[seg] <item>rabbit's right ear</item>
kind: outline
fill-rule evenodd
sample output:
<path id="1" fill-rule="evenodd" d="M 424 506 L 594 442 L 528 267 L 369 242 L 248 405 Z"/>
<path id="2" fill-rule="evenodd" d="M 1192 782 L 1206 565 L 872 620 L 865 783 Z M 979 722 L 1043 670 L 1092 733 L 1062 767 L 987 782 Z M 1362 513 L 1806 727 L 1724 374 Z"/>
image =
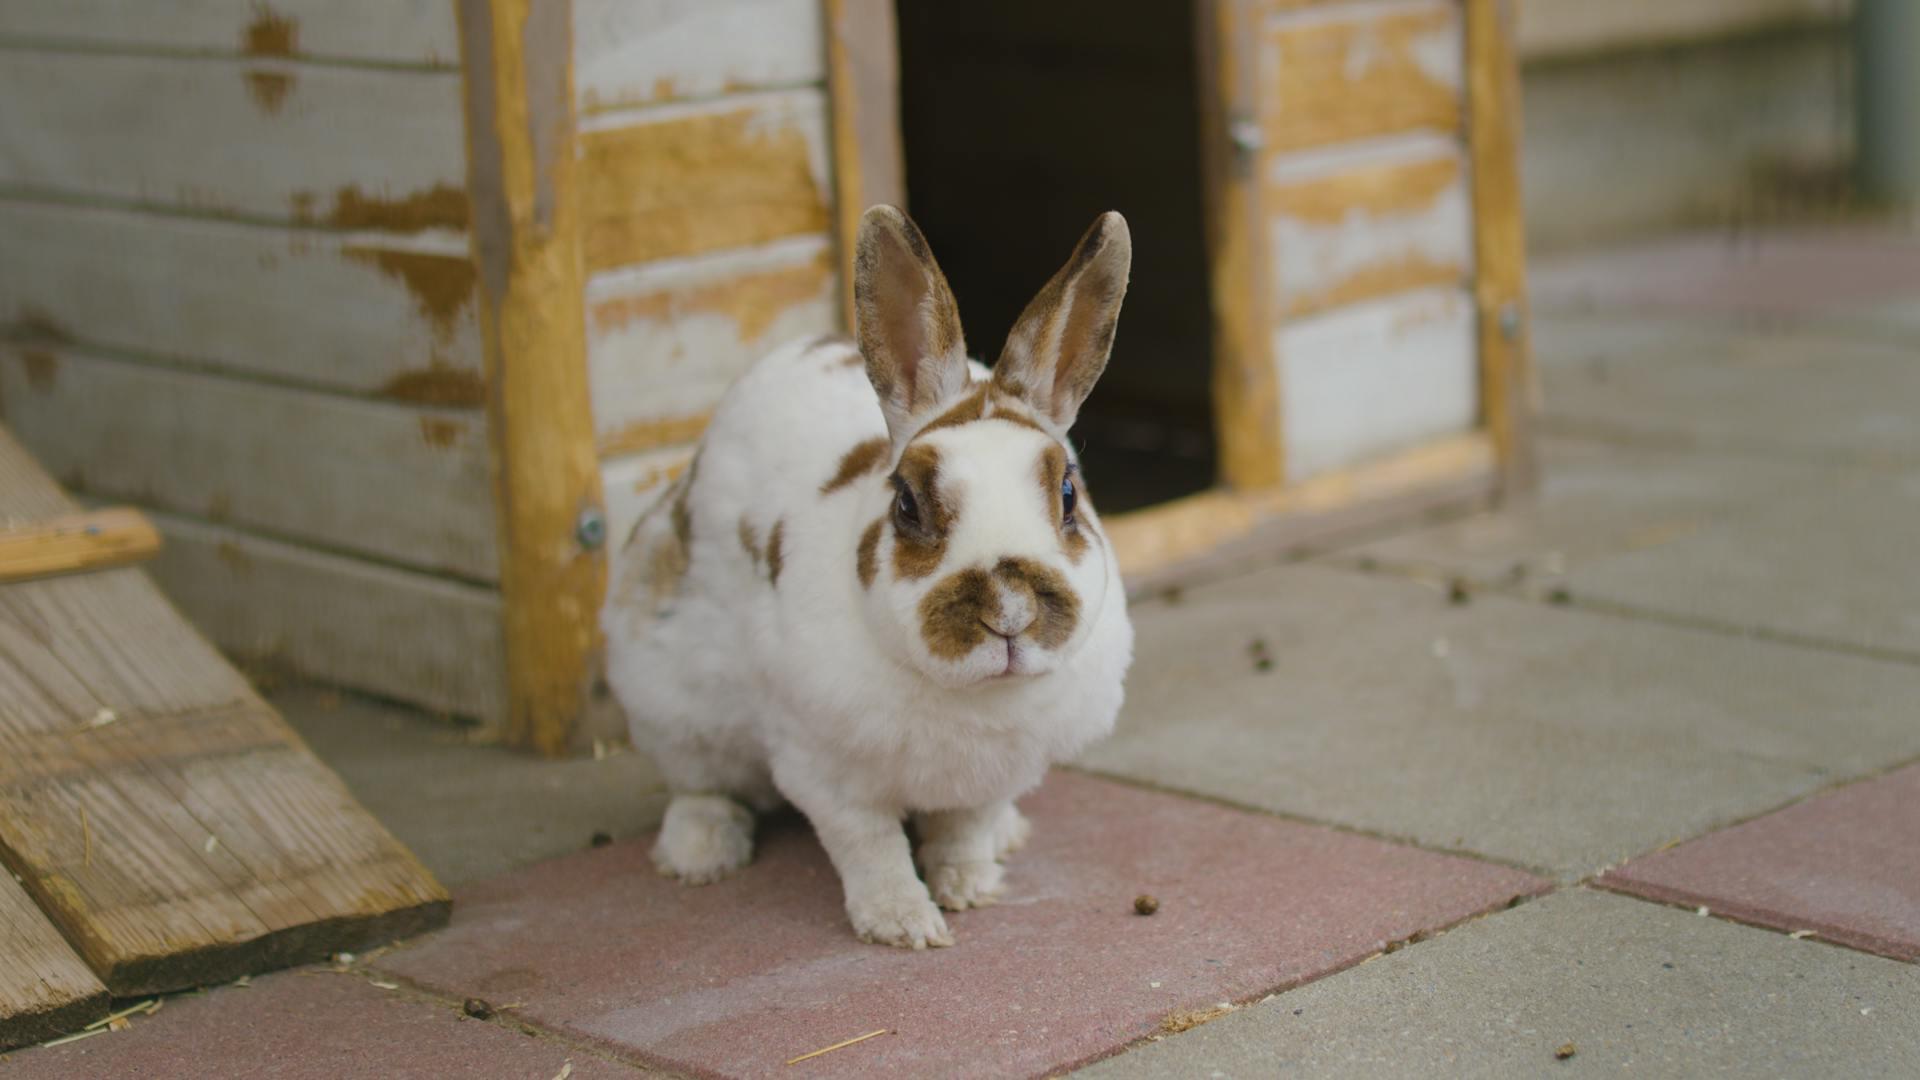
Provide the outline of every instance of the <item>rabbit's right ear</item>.
<path id="1" fill-rule="evenodd" d="M 916 428 L 916 421 L 968 387 L 970 377 L 955 299 L 920 230 L 901 210 L 884 204 L 865 211 L 857 238 L 854 267 L 854 289 L 858 339 L 869 379 L 879 397 L 891 436 L 897 444 Z"/>

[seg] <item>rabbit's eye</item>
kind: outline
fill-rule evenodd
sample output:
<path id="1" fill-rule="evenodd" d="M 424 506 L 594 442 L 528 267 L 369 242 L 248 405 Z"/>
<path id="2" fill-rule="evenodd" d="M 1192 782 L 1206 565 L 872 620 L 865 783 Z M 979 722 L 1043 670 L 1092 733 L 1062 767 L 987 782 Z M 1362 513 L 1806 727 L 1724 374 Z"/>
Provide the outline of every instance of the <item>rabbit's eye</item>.
<path id="1" fill-rule="evenodd" d="M 1062 520 L 1064 525 L 1070 526 L 1074 524 L 1074 514 L 1077 502 L 1077 494 L 1071 470 L 1063 478 L 1060 493 L 1062 509 Z"/>
<path id="2" fill-rule="evenodd" d="M 902 484 L 897 487 L 896 500 L 894 506 L 894 511 L 897 521 L 907 526 L 917 528 L 920 524 L 919 510 L 911 491 L 906 485 Z"/>

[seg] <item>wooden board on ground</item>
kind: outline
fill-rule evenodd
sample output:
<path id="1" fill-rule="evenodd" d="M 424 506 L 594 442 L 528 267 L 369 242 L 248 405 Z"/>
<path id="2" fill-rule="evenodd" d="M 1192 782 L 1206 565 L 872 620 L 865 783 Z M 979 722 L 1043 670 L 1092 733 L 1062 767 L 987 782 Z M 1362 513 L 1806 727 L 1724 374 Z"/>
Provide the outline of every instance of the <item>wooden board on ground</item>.
<path id="1" fill-rule="evenodd" d="M 128 996 L 204 985 L 390 940 L 443 923 L 451 902 L 425 869 L 365 811 L 241 677 L 169 605 L 138 570 L 120 569 L 0 586 L 0 759 L 0 859 L 113 994 Z M 0 512 L 18 520 L 75 510 L 8 435 L 0 432 Z"/>
<path id="2" fill-rule="evenodd" d="M 107 1014 L 110 998 L 104 987 L 8 873 L 0 872 L 0 941 L 7 943 L 0 951 L 0 1051 L 45 1040 L 76 1029 Z"/>

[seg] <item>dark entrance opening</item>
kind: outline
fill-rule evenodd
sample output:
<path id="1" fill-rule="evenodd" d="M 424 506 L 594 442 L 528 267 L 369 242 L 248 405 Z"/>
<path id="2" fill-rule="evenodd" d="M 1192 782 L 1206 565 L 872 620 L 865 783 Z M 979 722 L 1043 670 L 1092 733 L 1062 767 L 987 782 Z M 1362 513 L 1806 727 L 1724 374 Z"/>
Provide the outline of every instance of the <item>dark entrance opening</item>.
<path id="1" fill-rule="evenodd" d="M 1210 387 L 1211 321 L 1204 225 L 1194 13 L 1190 3 L 1147 0 L 972 0 L 962 3 L 898 3 L 901 121 L 909 210 L 926 234 L 956 294 L 971 350 L 991 364 L 1013 322 L 1098 213 L 1113 208 L 1127 216 L 1133 239 L 1133 273 L 1109 367 L 1073 431 L 1095 496 L 1104 513 L 1138 508 L 1210 488 L 1216 475 Z"/>

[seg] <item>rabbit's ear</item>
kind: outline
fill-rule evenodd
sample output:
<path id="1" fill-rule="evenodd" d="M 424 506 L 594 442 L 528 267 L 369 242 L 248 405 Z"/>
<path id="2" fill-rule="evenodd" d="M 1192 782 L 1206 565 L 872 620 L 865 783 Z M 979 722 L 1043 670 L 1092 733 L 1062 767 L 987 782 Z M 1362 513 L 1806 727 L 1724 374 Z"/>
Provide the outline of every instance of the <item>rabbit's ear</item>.
<path id="1" fill-rule="evenodd" d="M 880 399 L 890 432 L 897 444 L 914 429 L 915 422 L 967 387 L 970 377 L 955 299 L 920 230 L 900 209 L 885 205 L 870 208 L 863 216 L 856 244 L 854 283 L 858 338 L 869 378 Z"/>
<path id="2" fill-rule="evenodd" d="M 1015 324 L 993 372 L 996 388 L 1021 400 L 1064 430 L 1071 426 L 1079 408 L 1106 367 L 1129 277 L 1131 258 L 1130 232 L 1124 217 L 1110 210 L 1095 220 L 1064 267 L 1042 288 Z"/>

